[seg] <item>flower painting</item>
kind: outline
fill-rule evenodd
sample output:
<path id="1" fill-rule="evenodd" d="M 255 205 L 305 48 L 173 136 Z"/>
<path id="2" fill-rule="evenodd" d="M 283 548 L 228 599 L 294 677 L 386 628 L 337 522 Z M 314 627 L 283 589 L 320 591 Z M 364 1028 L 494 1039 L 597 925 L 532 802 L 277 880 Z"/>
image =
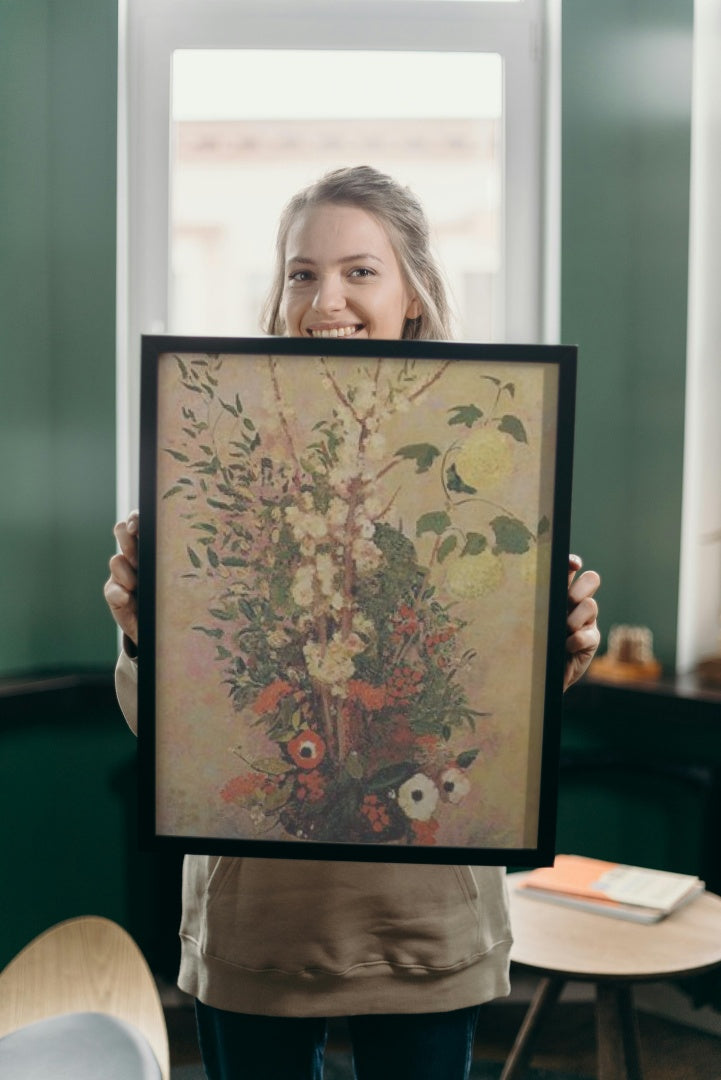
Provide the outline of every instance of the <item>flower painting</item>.
<path id="1" fill-rule="evenodd" d="M 164 348 L 155 359 L 153 616 L 156 819 L 161 835 L 236 841 L 271 841 L 413 850 L 449 847 L 528 851 L 537 845 L 548 646 L 548 611 L 557 456 L 558 365 L 448 355 L 359 355 L 336 344 L 323 356 L 257 340 L 255 352 Z"/>

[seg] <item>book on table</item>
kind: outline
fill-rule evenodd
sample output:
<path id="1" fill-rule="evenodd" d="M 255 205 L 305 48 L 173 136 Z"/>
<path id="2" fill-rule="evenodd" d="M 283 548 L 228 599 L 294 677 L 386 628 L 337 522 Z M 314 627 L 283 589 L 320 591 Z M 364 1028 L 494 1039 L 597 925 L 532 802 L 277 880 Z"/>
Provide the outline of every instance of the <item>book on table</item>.
<path id="1" fill-rule="evenodd" d="M 649 923 L 657 922 L 687 903 L 704 891 L 705 885 L 697 876 L 658 870 L 574 855 L 557 855 L 553 866 L 538 868 L 525 875 L 517 887 L 522 894 L 530 898 L 633 921 Z"/>

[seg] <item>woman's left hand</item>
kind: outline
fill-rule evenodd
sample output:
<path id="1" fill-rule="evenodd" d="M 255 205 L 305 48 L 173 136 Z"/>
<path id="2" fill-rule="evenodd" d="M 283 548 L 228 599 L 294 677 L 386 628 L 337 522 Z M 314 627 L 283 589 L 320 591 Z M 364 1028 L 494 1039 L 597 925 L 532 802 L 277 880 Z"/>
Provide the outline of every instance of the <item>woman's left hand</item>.
<path id="1" fill-rule="evenodd" d="M 600 576 L 594 571 L 586 571 L 576 578 L 576 574 L 582 569 L 582 560 L 577 555 L 569 555 L 568 589 L 568 608 L 566 649 L 567 655 L 563 686 L 564 692 L 584 674 L 591 662 L 600 642 L 600 633 L 597 626 L 598 605 L 593 597 L 600 585 Z"/>

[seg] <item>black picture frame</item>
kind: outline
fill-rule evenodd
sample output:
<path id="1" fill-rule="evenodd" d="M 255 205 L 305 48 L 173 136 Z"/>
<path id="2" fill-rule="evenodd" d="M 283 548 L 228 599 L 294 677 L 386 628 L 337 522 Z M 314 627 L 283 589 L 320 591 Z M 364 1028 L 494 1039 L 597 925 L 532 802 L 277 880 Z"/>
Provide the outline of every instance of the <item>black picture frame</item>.
<path id="1" fill-rule="evenodd" d="M 554 854 L 567 591 L 577 348 L 562 346 L 326 339 L 153 336 L 142 338 L 139 575 L 139 703 L 140 839 L 144 849 L 281 858 L 532 866 L 552 863 Z"/>

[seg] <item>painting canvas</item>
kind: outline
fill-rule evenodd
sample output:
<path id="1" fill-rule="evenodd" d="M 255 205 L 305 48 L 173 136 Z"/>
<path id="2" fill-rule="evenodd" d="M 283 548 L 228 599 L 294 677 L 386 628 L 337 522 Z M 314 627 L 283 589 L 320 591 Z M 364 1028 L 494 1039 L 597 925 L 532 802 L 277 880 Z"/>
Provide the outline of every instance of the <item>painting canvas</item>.
<path id="1" fill-rule="evenodd" d="M 145 843 L 196 852 L 336 859 L 537 864 L 552 856 L 565 628 L 575 349 L 562 347 L 324 340 L 147 337 L 143 340 L 140 569 L 140 694 L 141 826 Z"/>

